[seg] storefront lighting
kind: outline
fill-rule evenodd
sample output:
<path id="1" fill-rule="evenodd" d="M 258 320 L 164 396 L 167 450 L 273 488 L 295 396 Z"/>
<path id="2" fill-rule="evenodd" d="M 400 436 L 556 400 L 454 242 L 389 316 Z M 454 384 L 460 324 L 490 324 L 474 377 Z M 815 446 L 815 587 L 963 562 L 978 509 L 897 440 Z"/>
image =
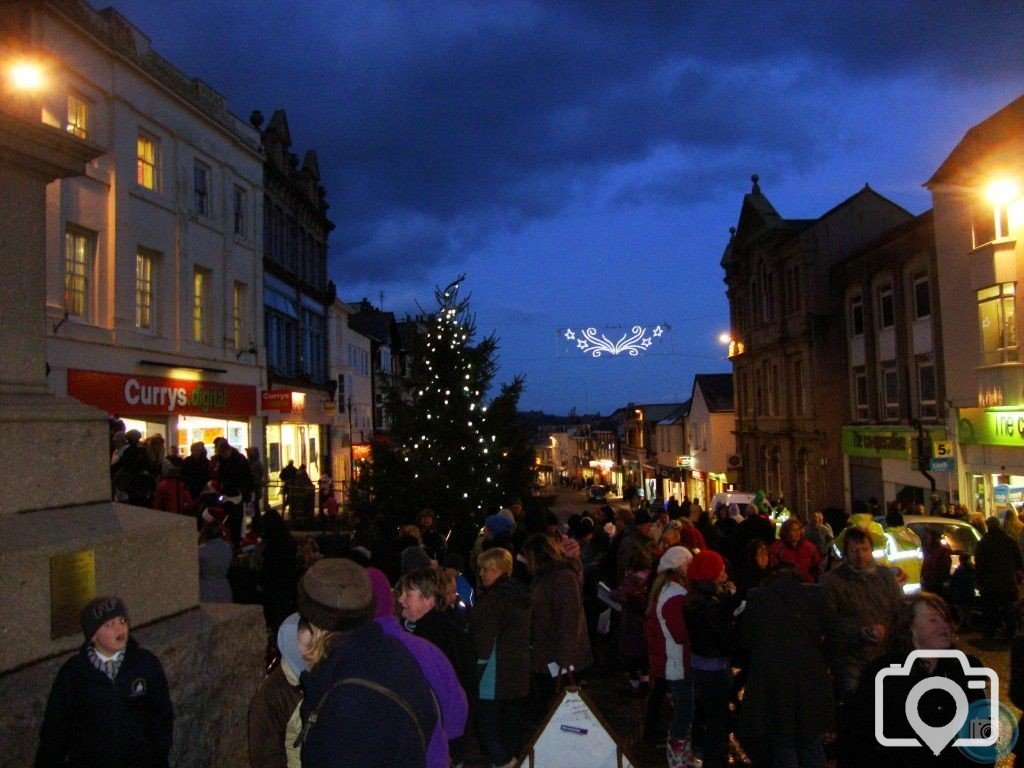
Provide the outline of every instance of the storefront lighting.
<path id="1" fill-rule="evenodd" d="M 227 374 L 226 369 L 203 366 L 195 366 L 183 365 L 179 362 L 167 362 L 142 359 L 138 361 L 140 365 L 165 368 L 175 371 L 194 371 L 204 373 L 210 373 Z"/>

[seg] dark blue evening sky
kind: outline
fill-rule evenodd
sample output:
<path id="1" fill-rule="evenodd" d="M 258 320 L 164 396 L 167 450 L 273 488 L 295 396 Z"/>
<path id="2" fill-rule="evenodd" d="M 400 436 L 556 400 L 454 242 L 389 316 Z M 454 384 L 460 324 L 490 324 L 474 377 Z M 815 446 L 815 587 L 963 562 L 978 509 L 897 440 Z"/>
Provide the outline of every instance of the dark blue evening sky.
<path id="1" fill-rule="evenodd" d="M 1015 0 L 844 2 L 502 2 L 348 2 L 281 0 L 114 0 L 113 5 L 148 36 L 156 50 L 189 76 L 198 77 L 223 93 L 236 116 L 286 108 L 296 153 L 316 149 L 331 209 L 330 272 L 343 299 L 368 298 L 401 315 L 432 307 L 432 289 L 465 272 L 480 333 L 494 332 L 501 342 L 499 382 L 526 374 L 523 408 L 609 412 L 627 402 L 673 402 L 689 398 L 694 374 L 730 370 L 718 336 L 729 324 L 719 261 L 753 172 L 782 217 L 815 218 L 867 184 L 917 215 L 931 206 L 923 184 L 967 129 L 1024 92 L 1024 8 Z M 636 323 L 648 327 L 661 323 L 671 328 L 641 356 L 594 359 L 581 355 L 557 331 L 594 324 L 616 338 Z"/>

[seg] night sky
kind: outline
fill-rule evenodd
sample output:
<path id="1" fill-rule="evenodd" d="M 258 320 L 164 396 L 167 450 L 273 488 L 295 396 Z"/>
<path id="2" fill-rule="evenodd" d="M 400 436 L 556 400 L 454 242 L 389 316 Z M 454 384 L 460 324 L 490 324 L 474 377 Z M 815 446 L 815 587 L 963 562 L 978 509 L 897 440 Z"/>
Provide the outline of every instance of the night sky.
<path id="1" fill-rule="evenodd" d="M 501 341 L 499 383 L 525 373 L 524 409 L 609 413 L 628 402 L 681 402 L 690 396 L 694 373 L 730 371 L 719 336 L 729 323 L 719 260 L 754 172 L 764 193 L 785 218 L 816 218 L 866 184 L 918 215 L 931 206 L 923 184 L 969 128 L 1024 92 L 1024 5 L 1016 1 L 686 2 L 382 2 L 271 0 L 117 0 L 112 4 L 149 37 L 155 50 L 189 76 L 204 80 L 224 95 L 233 113 L 246 120 L 252 110 L 286 109 L 296 154 L 316 149 L 335 229 L 330 240 L 330 274 L 345 301 L 367 297 L 400 315 L 433 309 L 433 288 L 465 272 L 480 334 L 494 332 Z M 564 330 L 596 325 L 614 340 L 637 324 L 649 330 L 659 324 L 668 328 L 643 355 L 592 359 L 564 338 Z"/>

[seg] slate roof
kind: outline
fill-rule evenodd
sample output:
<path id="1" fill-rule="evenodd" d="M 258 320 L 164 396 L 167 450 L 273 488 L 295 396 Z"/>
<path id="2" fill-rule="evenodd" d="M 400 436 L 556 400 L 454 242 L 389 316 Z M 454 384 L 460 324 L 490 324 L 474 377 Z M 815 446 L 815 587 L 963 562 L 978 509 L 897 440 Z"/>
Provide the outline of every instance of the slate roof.
<path id="1" fill-rule="evenodd" d="M 722 374 L 696 374 L 694 381 L 694 392 L 699 388 L 711 413 L 731 412 L 735 410 L 734 399 L 733 376 L 730 372 Z"/>
<path id="2" fill-rule="evenodd" d="M 1024 95 L 968 130 L 954 149 L 924 186 L 929 187 L 955 179 L 968 182 L 974 177 L 979 181 L 990 173 L 994 172 L 1010 158 L 1018 159 L 1024 150 Z"/>

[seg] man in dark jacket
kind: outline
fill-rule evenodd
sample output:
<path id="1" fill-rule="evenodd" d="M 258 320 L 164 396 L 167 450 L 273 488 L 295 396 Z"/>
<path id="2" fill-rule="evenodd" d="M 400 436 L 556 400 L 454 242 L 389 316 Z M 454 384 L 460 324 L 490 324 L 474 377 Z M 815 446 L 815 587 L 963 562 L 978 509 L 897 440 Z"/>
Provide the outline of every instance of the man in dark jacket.
<path id="1" fill-rule="evenodd" d="M 61 667 L 51 690 L 44 717 L 35 764 L 37 768 L 56 766 L 90 766 L 148 768 L 167 768 L 173 729 L 173 711 L 166 678 L 159 660 L 129 637 L 127 608 L 121 599 L 112 596 L 96 598 L 83 609 L 81 623 L 86 641 L 78 652 Z"/>
<path id="2" fill-rule="evenodd" d="M 1009 639 L 1014 636 L 1017 624 L 1015 607 L 1018 597 L 1017 574 L 1024 566 L 1020 549 L 1015 541 L 1004 532 L 997 516 L 986 520 L 987 531 L 977 546 L 975 556 L 977 584 L 981 599 L 983 615 L 983 629 L 986 637 L 991 639 L 1002 624 L 1004 638 Z"/>
<path id="3" fill-rule="evenodd" d="M 302 704 L 301 758 L 304 768 L 361 768 L 372 765 L 425 766 L 428 741 L 438 720 L 437 706 L 419 665 L 399 641 L 384 635 L 379 625 L 372 621 L 374 606 L 370 578 L 364 569 L 350 560 L 325 558 L 312 565 L 299 584 L 299 613 L 316 629 L 336 633 L 329 642 L 330 654 L 302 678 L 306 694 Z"/>
<path id="4" fill-rule="evenodd" d="M 238 489 L 244 502 L 251 501 L 254 484 L 254 479 L 248 460 L 224 438 L 218 438 L 216 452 L 216 476 L 220 483 L 222 489 L 229 484 Z"/>
<path id="5" fill-rule="evenodd" d="M 749 591 L 746 608 L 739 617 L 739 640 L 748 672 L 737 732 L 749 752 L 756 753 L 769 746 L 774 754 L 788 757 L 791 764 L 797 764 L 799 755 L 805 765 L 824 765 L 823 738 L 833 727 L 833 696 L 823 647 L 824 613 L 821 588 L 816 585 L 803 584 L 791 563 L 783 562 L 776 567 L 767 585 Z"/>

